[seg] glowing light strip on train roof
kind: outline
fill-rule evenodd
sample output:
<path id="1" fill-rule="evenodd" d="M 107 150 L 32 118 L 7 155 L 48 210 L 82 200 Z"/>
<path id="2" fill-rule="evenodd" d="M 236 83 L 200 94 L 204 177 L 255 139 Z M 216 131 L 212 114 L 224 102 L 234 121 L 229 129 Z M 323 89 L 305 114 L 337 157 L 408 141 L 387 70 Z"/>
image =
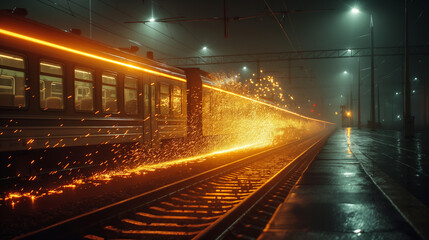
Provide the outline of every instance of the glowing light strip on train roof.
<path id="1" fill-rule="evenodd" d="M 35 43 L 46 46 L 72 53 L 107 62 L 122 66 L 131 68 L 145 72 L 155 75 L 161 76 L 176 80 L 183 82 L 186 82 L 186 79 L 168 74 L 140 67 L 115 60 L 90 53 L 71 48 L 39 39 L 24 35 L 6 30 L 0 28 L 0 33 L 5 35 Z"/>
<path id="2" fill-rule="evenodd" d="M 0 28 L 0 33 L 9 36 L 28 41 L 49 47 L 80 55 L 110 63 L 131 68 L 142 71 L 152 74 L 165 77 L 183 82 L 186 82 L 186 79 L 168 74 L 140 67 L 122 62 L 100 56 L 90 53 L 78 50 L 46 41 L 32 37 L 13 32 Z M 276 106 L 235 93 L 224 90 L 205 84 L 203 86 L 214 90 L 226 93 L 232 95 L 264 105 L 298 116 L 303 118 L 320 122 L 332 124 L 332 123 L 320 120 L 307 117 L 290 111 Z"/>
<path id="3" fill-rule="evenodd" d="M 333 123 L 321 120 L 308 117 L 299 114 L 280 107 L 261 101 L 232 92 L 221 89 L 207 84 L 203 84 L 203 88 L 204 87 L 215 90 L 221 92 L 229 94 L 235 96 L 248 100 L 264 105 L 270 107 L 295 115 L 299 117 L 304 118 L 310 120 L 316 121 L 329 124 L 335 124 Z"/>

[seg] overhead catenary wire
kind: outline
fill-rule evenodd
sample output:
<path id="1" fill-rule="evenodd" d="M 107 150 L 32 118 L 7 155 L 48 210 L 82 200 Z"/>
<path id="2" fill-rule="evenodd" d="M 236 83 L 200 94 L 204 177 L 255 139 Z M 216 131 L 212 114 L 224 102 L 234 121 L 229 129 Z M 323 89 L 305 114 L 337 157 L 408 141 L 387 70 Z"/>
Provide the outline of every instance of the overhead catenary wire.
<path id="1" fill-rule="evenodd" d="M 185 47 L 196 52 L 197 52 L 200 50 L 190 46 L 183 42 L 178 40 L 178 39 L 171 36 L 149 25 L 145 24 L 144 26 L 151 29 L 151 30 L 155 31 L 164 36 L 175 42 L 176 42 Z M 132 15 L 113 6 L 109 3 L 103 0 L 97 0 L 101 3 L 122 14 L 125 16 L 132 18 L 136 18 L 136 17 Z M 195 37 L 193 34 L 191 35 L 194 37 Z"/>
<path id="2" fill-rule="evenodd" d="M 62 12 L 78 19 L 83 21 L 87 23 L 89 23 L 89 19 L 84 16 L 80 14 L 71 12 L 64 10 L 62 6 L 57 4 L 52 5 L 45 2 L 41 0 L 37 0 L 38 2 L 54 9 Z M 121 35 L 108 29 L 103 26 L 96 23 L 93 23 L 96 27 L 104 31 L 111 33 L 111 34 L 119 37 L 124 39 L 124 36 Z M 151 49 L 149 46 L 143 45 L 149 49 Z M 52 1 L 48 1 L 51 2 L 52 4 Z"/>
<path id="3" fill-rule="evenodd" d="M 283 33 L 287 39 L 291 47 L 300 60 L 299 60 L 303 66 L 304 64 L 302 58 L 299 53 L 297 49 L 295 47 L 292 41 L 281 23 L 278 18 L 274 13 L 272 9 L 266 0 L 264 0 L 265 3 L 270 12 L 275 19 L 276 21 L 279 25 Z M 305 71 L 310 78 L 311 75 L 307 68 L 304 68 Z"/>
<path id="4" fill-rule="evenodd" d="M 302 48 L 302 47 L 300 39 L 296 32 L 293 20 L 292 19 L 290 14 L 288 12 L 286 15 L 291 27 L 294 38 L 295 39 L 298 46 L 298 48 L 301 52 Z M 284 0 L 282 0 L 282 4 L 286 12 L 288 9 L 288 8 Z M 308 70 L 306 69 L 304 65 L 302 65 L 305 70 L 306 71 Z"/>
<path id="5" fill-rule="evenodd" d="M 136 31 L 131 28 L 127 27 L 120 22 L 119 22 L 114 19 L 108 17 L 98 12 L 91 10 L 94 14 L 99 16 L 105 19 L 115 23 L 121 26 L 121 28 L 124 28 L 129 30 L 130 31 L 135 33 L 146 37 L 154 41 L 159 42 L 167 46 L 172 48 L 176 48 L 176 46 L 172 45 L 171 45 L 167 43 L 141 33 Z M 71 2 L 77 6 L 78 6 L 86 10 L 90 10 L 90 9 L 86 7 L 86 6 L 72 0 L 68 0 Z M 171 54 L 163 52 L 157 49 L 152 48 L 146 45 L 142 44 L 143 45 L 151 49 L 152 50 L 157 51 L 165 55 L 171 55 Z M 158 33 L 162 33 L 160 31 L 156 30 L 153 28 L 150 29 L 157 31 Z M 124 36 L 123 36 L 124 39 L 128 38 Z M 167 36 L 170 38 L 172 37 Z"/>
<path id="6" fill-rule="evenodd" d="M 53 5 L 50 4 L 46 2 L 39 0 L 37 1 L 41 3 L 42 4 L 48 6 L 78 19 L 87 23 L 89 23 L 89 19 L 85 16 L 76 12 L 72 12 L 68 11 L 69 9 L 57 4 Z M 96 12 L 92 12 L 95 14 L 110 21 L 115 23 L 128 30 L 144 37 L 160 43 L 172 48 L 173 48 L 177 47 L 164 42 L 160 41 L 159 40 L 135 31 L 133 29 L 126 27 L 122 24 L 110 18 L 104 16 Z M 122 39 L 127 39 L 127 37 L 117 33 L 98 23 L 94 21 L 91 23 L 96 27 L 100 29 L 118 37 Z M 157 49 L 151 47 L 145 44 L 141 44 L 149 50 L 158 52 L 159 53 L 168 56 L 172 56 L 171 53 L 164 52 Z M 69 0 L 72 3 L 86 10 L 90 9 L 77 3 L 73 1 Z"/>
<path id="7" fill-rule="evenodd" d="M 296 42 L 298 46 L 299 51 L 300 50 L 302 50 L 302 47 L 300 43 L 301 42 L 296 32 L 293 20 L 292 19 L 290 14 L 288 13 L 286 13 L 287 18 L 290 24 L 294 38 L 295 40 L 296 38 Z M 284 0 L 282 0 L 282 3 L 285 10 L 286 12 L 288 9 L 288 8 Z"/>

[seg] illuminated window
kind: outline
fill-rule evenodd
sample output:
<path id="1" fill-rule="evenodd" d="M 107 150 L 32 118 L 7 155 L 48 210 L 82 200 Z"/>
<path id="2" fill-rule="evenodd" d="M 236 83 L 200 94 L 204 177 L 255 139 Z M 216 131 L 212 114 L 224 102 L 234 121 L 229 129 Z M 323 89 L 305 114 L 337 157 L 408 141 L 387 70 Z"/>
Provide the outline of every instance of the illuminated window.
<path id="1" fill-rule="evenodd" d="M 181 87 L 177 86 L 174 86 L 173 90 L 172 101 L 172 110 L 175 115 L 178 115 L 182 114 L 182 91 Z"/>
<path id="2" fill-rule="evenodd" d="M 26 92 L 25 75 L 25 68 L 24 61 L 23 57 L 2 52 L 0 52 L 0 107 L 17 107 L 21 108 L 26 106 L 26 97 L 25 90 Z"/>
<path id="3" fill-rule="evenodd" d="M 74 70 L 74 75 L 75 81 L 74 79 L 75 91 L 75 109 L 78 111 L 93 111 L 93 86 L 94 88 L 93 81 L 93 75 L 91 71 L 86 70 L 78 68 Z"/>
<path id="4" fill-rule="evenodd" d="M 117 113 L 118 111 L 117 94 L 117 80 L 116 75 L 109 73 L 106 72 L 102 74 L 102 108 L 104 112 L 113 113 Z"/>
<path id="5" fill-rule="evenodd" d="M 125 108 L 125 112 L 128 114 L 137 114 L 138 112 L 137 90 L 137 79 L 131 77 L 125 76 L 124 83 L 124 94 Z"/>
<path id="6" fill-rule="evenodd" d="M 160 114 L 165 116 L 169 115 L 170 111 L 170 97 L 169 86 L 164 84 L 160 84 Z"/>
<path id="7" fill-rule="evenodd" d="M 50 109 L 64 109 L 63 100 L 63 67 L 58 64 L 44 61 L 40 61 L 40 77 L 39 81 L 40 91 L 40 107 L 45 110 Z"/>

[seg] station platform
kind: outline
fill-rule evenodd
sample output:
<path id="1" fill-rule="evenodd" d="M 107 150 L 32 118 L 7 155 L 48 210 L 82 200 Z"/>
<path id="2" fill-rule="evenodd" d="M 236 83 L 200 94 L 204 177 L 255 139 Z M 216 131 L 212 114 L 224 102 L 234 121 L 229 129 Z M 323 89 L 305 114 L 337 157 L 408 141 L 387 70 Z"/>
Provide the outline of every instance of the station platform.
<path id="1" fill-rule="evenodd" d="M 428 209 L 429 197 L 429 133 L 417 133 L 414 138 L 408 139 L 403 138 L 400 132 L 390 131 L 372 131 L 347 128 L 337 130 L 329 139 L 319 155 L 315 158 L 301 178 L 291 191 L 286 199 L 278 208 L 270 221 L 258 239 L 262 240 L 283 239 L 429 239 L 429 213 Z"/>

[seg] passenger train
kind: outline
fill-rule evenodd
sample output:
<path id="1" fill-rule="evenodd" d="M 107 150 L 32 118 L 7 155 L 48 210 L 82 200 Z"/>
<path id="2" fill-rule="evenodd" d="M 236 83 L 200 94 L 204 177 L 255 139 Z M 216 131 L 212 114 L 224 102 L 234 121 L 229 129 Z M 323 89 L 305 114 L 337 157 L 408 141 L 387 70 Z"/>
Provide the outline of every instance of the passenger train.
<path id="1" fill-rule="evenodd" d="M 10 158 L 11 153 L 63 148 L 68 149 L 87 146 L 138 143 L 147 148 L 156 148 L 170 140 L 180 140 L 199 139 L 203 137 L 230 134 L 238 129 L 242 114 L 255 118 L 264 118 L 263 114 L 272 113 L 271 118 L 283 118 L 303 124 L 309 123 L 321 126 L 328 123 L 322 121 L 301 116 L 266 102 L 221 89 L 215 86 L 195 68 L 182 69 L 166 65 L 149 58 L 140 57 L 132 53 L 91 40 L 74 33 L 61 30 L 31 20 L 4 9 L 0 14 L 0 149 L 3 158 Z M 289 128 L 296 128 L 296 124 L 289 124 Z"/>

